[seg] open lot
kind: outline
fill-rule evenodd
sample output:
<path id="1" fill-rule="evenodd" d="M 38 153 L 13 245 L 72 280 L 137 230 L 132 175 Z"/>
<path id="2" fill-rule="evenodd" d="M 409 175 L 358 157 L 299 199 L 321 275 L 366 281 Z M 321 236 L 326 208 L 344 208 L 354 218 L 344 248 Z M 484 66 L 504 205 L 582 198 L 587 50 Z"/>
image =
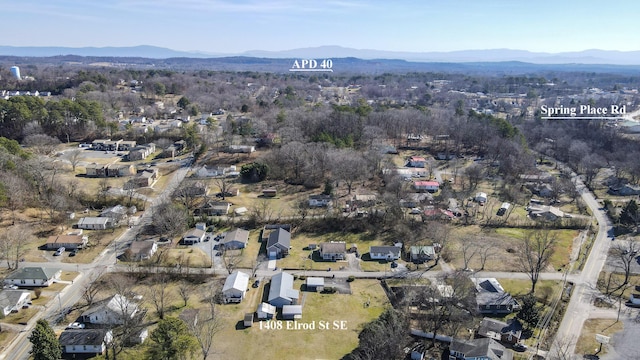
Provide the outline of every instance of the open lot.
<path id="1" fill-rule="evenodd" d="M 282 321 L 282 329 L 273 329 L 260 328 L 260 323 L 255 322 L 251 328 L 244 329 L 238 322 L 242 320 L 243 313 L 255 311 L 259 300 L 257 296 L 247 299 L 240 304 L 223 306 L 222 311 L 225 315 L 225 327 L 217 336 L 218 347 L 216 352 L 222 358 L 233 358 L 273 360 L 286 359 L 339 359 L 357 346 L 359 332 L 364 324 L 378 317 L 388 303 L 386 295 L 377 281 L 359 279 L 351 283 L 353 295 L 309 293 L 303 292 L 306 296 L 303 307 L 303 316 L 299 323 L 316 324 L 316 330 L 287 330 L 287 324 L 294 324 L 290 321 Z M 344 321 L 345 330 L 319 330 L 320 321 L 329 323 L 332 328 L 335 321 Z M 302 281 L 296 281 L 296 286 L 301 285 Z M 368 300 L 369 306 L 364 305 Z"/>
<path id="2" fill-rule="evenodd" d="M 522 243 L 523 239 L 530 230 L 515 228 L 500 228 L 493 230 L 483 231 L 478 227 L 474 226 L 468 227 L 456 228 L 452 236 L 451 247 L 451 258 L 448 263 L 457 268 L 462 268 L 464 264 L 462 253 L 462 242 L 459 240 L 464 237 L 474 236 L 478 235 L 483 243 L 479 245 L 489 246 L 491 255 L 488 259 L 483 270 L 492 271 L 520 271 L 518 256 L 515 251 Z M 569 263 L 573 240 L 580 233 L 576 230 L 551 230 L 551 235 L 557 237 L 557 241 L 550 260 L 549 270 L 553 269 L 560 270 Z M 469 267 L 473 269 L 480 269 L 480 255 L 476 254 L 469 263 Z"/>

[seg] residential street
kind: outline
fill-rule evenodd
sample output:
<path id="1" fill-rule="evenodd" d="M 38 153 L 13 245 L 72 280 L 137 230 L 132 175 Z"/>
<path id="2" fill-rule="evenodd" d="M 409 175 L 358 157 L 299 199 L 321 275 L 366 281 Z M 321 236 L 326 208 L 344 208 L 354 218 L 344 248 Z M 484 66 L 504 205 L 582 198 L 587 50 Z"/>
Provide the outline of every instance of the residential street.
<path id="1" fill-rule="evenodd" d="M 596 285 L 599 274 L 605 264 L 611 241 L 607 235 L 612 228 L 611 223 L 592 193 L 588 191 L 582 180 L 573 173 L 571 178 L 575 179 L 577 189 L 580 193 L 582 198 L 593 213 L 598 223 L 598 232 L 590 253 L 582 271 L 573 281 L 575 286 L 563 319 L 556 334 L 555 340 L 549 352 L 553 356 L 562 353 L 573 354 L 580 333 L 585 320 L 590 317 L 597 318 L 596 313 L 592 313 L 592 299 L 599 294 Z"/>
<path id="2" fill-rule="evenodd" d="M 154 208 L 168 197 L 184 178 L 189 171 L 189 167 L 181 167 L 173 176 L 164 192 L 159 196 L 151 200 L 141 218 L 140 224 L 127 230 L 90 264 L 72 264 L 60 263 L 56 266 L 65 271 L 80 271 L 80 276 L 47 304 L 44 311 L 33 317 L 23 331 L 18 335 L 17 339 L 0 354 L 0 359 L 28 359 L 30 347 L 28 337 L 36 321 L 41 318 L 54 319 L 63 311 L 82 299 L 83 288 L 102 272 L 122 270 L 126 271 L 128 266 L 116 264 L 116 255 L 122 253 L 135 238 L 142 227 L 150 223 Z M 594 197 L 574 174 L 576 185 L 583 199 L 595 215 L 599 224 L 598 235 L 582 272 L 568 275 L 566 280 L 575 283 L 573 294 L 569 303 L 566 314 L 557 332 L 556 339 L 564 339 L 568 341 L 555 342 L 550 354 L 559 351 L 557 344 L 563 345 L 563 350 L 573 351 L 579 334 L 585 320 L 590 317 L 613 317 L 617 316 L 616 311 L 596 309 L 591 305 L 592 298 L 598 294 L 595 286 L 599 273 L 604 265 L 610 244 L 607 234 L 611 227 L 604 213 Z M 350 270 L 315 271 L 295 270 L 288 272 L 300 275 L 345 278 L 351 276 L 359 278 L 413 278 L 417 277 L 434 278 L 441 276 L 443 271 L 408 271 L 403 267 L 380 272 L 364 272 L 346 267 Z M 513 272 L 482 272 L 470 275 L 478 277 L 490 277 L 529 280 L 528 274 Z M 540 279 L 560 281 L 564 279 L 564 272 L 540 273 Z M 282 270 L 273 271 L 263 267 L 257 271 L 258 278 L 269 278 Z M 208 274 L 226 274 L 220 266 L 205 270 Z M 21 267 L 32 266 L 42 266 L 42 263 L 27 263 L 21 263 Z M 214 242 L 206 242 L 204 246 L 211 248 Z M 243 269 L 250 273 L 252 269 Z M 443 267 L 450 271 L 449 266 Z"/>
<path id="3" fill-rule="evenodd" d="M 80 275 L 73 283 L 68 285 L 54 298 L 49 301 L 44 310 L 33 317 L 19 334 L 15 340 L 0 353 L 0 359 L 15 360 L 28 360 L 31 344 L 28 338 L 37 321 L 42 318 L 50 320 L 55 319 L 63 310 L 72 306 L 81 299 L 84 288 L 100 274 L 114 269 L 117 255 L 123 252 L 135 238 L 144 225 L 150 224 L 154 208 L 169 197 L 169 196 L 182 181 L 189 171 L 190 167 L 182 167 L 173 174 L 166 188 L 162 194 L 151 201 L 141 217 L 140 224 L 128 229 L 91 263 L 78 265 L 65 263 L 59 263 L 55 266 L 65 271 L 79 271 Z M 43 263 L 34 263 L 22 262 L 20 267 L 37 266 L 43 266 Z"/>

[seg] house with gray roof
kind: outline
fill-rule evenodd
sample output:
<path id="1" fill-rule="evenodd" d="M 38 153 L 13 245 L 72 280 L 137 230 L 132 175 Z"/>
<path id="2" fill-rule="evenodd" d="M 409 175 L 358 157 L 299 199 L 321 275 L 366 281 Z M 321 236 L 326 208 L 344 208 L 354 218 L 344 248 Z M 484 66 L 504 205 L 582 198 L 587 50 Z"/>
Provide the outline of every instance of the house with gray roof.
<path id="1" fill-rule="evenodd" d="M 138 304 L 129 300 L 124 295 L 117 294 L 107 299 L 92 306 L 81 314 L 82 322 L 86 323 L 104 325 L 109 325 L 124 324 L 127 318 L 133 318 L 138 312 L 139 308 Z"/>
<path id="2" fill-rule="evenodd" d="M 63 349 L 63 354 L 92 354 L 99 355 L 104 353 L 112 339 L 112 331 L 107 329 L 67 329 L 62 332 L 59 338 L 59 342 Z"/>
<path id="3" fill-rule="evenodd" d="M 239 228 L 234 230 L 227 233 L 224 238 L 221 242 L 225 249 L 241 249 L 245 247 L 248 242 L 249 231 Z"/>
<path id="4" fill-rule="evenodd" d="M 41 267 L 23 267 L 25 268 L 20 268 L 7 276 L 4 281 L 7 284 L 15 285 L 23 287 L 34 287 L 49 286 L 61 277 L 61 269 L 56 269 Z"/>
<path id="5" fill-rule="evenodd" d="M 11 290 L 7 289 L 0 291 L 0 318 L 3 318 L 13 312 L 17 312 L 31 300 L 31 292 L 23 290 Z"/>
<path id="6" fill-rule="evenodd" d="M 321 243 L 319 247 L 320 247 L 319 251 L 320 257 L 324 260 L 329 260 L 333 261 L 340 260 L 344 260 L 346 257 L 346 242 L 328 242 L 326 243 Z"/>
<path id="7" fill-rule="evenodd" d="M 112 228 L 114 225 L 113 219 L 106 217 L 84 217 L 79 219 L 77 226 L 79 229 L 96 230 L 104 230 L 108 228 Z"/>
<path id="8" fill-rule="evenodd" d="M 476 287 L 476 300 L 478 307 L 478 312 L 484 314 L 508 314 L 520 309 L 520 305 L 509 293 L 504 290 L 496 278 L 472 278 Z"/>
<path id="9" fill-rule="evenodd" d="M 278 308 L 281 308 L 285 305 L 296 305 L 299 297 L 299 291 L 294 289 L 293 286 L 294 279 L 292 275 L 285 272 L 281 272 L 271 278 L 271 283 L 268 298 L 268 303 Z"/>
<path id="10" fill-rule="evenodd" d="M 401 248 L 396 246 L 371 246 L 369 254 L 371 259 L 378 260 L 385 260 L 389 261 L 394 260 L 398 260 L 401 255 Z"/>
<path id="11" fill-rule="evenodd" d="M 489 338 L 500 342 L 504 344 L 516 344 L 520 340 L 522 333 L 522 324 L 516 319 L 510 319 L 506 322 L 491 318 L 484 318 L 476 331 L 476 337 L 480 337 Z"/>
<path id="12" fill-rule="evenodd" d="M 282 258 L 288 254 L 291 243 L 291 236 L 290 232 L 282 228 L 279 228 L 272 231 L 269 236 L 267 241 L 266 248 L 267 254 L 270 259 Z"/>
<path id="13" fill-rule="evenodd" d="M 456 339 L 452 340 L 449 350 L 449 360 L 476 360 L 480 359 L 487 360 L 513 360 L 513 353 L 495 340 L 487 338 L 483 338 L 481 339 L 477 339 L 465 341 Z"/>
<path id="14" fill-rule="evenodd" d="M 206 233 L 207 232 L 201 229 L 193 228 L 195 229 L 191 229 L 183 236 L 182 241 L 182 243 L 186 245 L 193 245 L 193 244 L 202 242 L 204 240 Z"/>

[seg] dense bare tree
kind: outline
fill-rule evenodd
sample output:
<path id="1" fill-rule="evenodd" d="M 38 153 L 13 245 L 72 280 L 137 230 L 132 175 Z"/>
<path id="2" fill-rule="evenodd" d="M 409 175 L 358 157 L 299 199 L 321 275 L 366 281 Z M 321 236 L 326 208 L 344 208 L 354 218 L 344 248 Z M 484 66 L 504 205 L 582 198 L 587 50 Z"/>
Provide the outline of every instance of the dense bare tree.
<path id="1" fill-rule="evenodd" d="M 479 251 L 479 247 L 476 243 L 480 240 L 475 237 L 465 236 L 460 239 L 460 250 L 462 254 L 463 262 L 463 270 L 468 270 L 470 261 L 472 260 Z"/>
<path id="2" fill-rule="evenodd" d="M 74 149 L 74 150 L 69 151 L 65 154 L 72 167 L 72 170 L 74 173 L 78 164 L 82 159 L 83 150 L 78 149 Z"/>
<path id="3" fill-rule="evenodd" d="M 208 284 L 202 287 L 203 290 L 200 293 L 202 299 L 208 306 L 192 313 L 191 318 L 185 319 L 190 332 L 197 340 L 202 356 L 202 360 L 207 360 L 213 349 L 215 335 L 222 329 L 221 313 L 218 310 L 219 287 L 214 284 Z"/>
<path id="4" fill-rule="evenodd" d="M 426 332 L 434 333 L 434 342 L 436 335 L 443 333 L 452 336 L 457 334 L 458 330 L 472 321 L 476 306 L 475 299 L 475 289 L 472 283 L 464 272 L 454 272 L 443 275 L 434 285 L 419 287 L 409 299 L 414 304 L 420 308 L 420 314 L 419 319 L 420 327 Z"/>
<path id="5" fill-rule="evenodd" d="M 25 245 L 31 242 L 34 238 L 30 229 L 27 225 L 19 224 L 21 225 L 14 225 L 7 228 L 0 232 L 0 256 L 6 261 L 7 267 L 10 270 L 17 269 L 20 261 L 26 252 Z"/>
<path id="6" fill-rule="evenodd" d="M 164 202 L 153 209 L 152 226 L 157 234 L 165 234 L 174 237 L 182 233 L 188 227 L 188 212 L 182 207 L 168 202 Z"/>
<path id="7" fill-rule="evenodd" d="M 168 285 L 170 281 L 169 275 L 163 272 L 154 275 L 152 280 L 154 284 L 149 287 L 149 298 L 151 303 L 156 311 L 157 314 L 160 319 L 164 319 L 166 309 L 173 299 L 172 293 L 168 290 Z"/>
<path id="8" fill-rule="evenodd" d="M 184 307 L 186 307 L 188 303 L 188 301 L 194 289 L 193 285 L 186 281 L 181 281 L 179 285 L 178 286 L 178 293 L 184 304 Z"/>
<path id="9" fill-rule="evenodd" d="M 229 274 L 231 274 L 240 262 L 241 260 L 241 252 L 238 250 L 224 250 L 222 256 L 223 263 L 225 267 Z"/>
<path id="10" fill-rule="evenodd" d="M 532 284 L 530 292 L 533 294 L 541 271 L 545 269 L 548 264 L 553 252 L 557 240 L 556 236 L 546 229 L 538 229 L 526 233 L 522 244 L 518 250 L 520 269 L 528 275 Z"/>

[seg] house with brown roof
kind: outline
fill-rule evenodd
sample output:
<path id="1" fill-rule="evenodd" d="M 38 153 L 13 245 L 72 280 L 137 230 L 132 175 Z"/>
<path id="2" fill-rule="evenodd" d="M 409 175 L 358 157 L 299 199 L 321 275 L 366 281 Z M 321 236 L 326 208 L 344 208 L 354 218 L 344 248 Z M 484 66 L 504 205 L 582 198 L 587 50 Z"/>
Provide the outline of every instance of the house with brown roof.
<path id="1" fill-rule="evenodd" d="M 79 234 L 75 235 L 60 235 L 50 236 L 45 244 L 45 249 L 50 250 L 54 250 L 63 247 L 66 249 L 80 249 L 86 246 L 88 242 L 88 237 L 84 235 Z"/>

